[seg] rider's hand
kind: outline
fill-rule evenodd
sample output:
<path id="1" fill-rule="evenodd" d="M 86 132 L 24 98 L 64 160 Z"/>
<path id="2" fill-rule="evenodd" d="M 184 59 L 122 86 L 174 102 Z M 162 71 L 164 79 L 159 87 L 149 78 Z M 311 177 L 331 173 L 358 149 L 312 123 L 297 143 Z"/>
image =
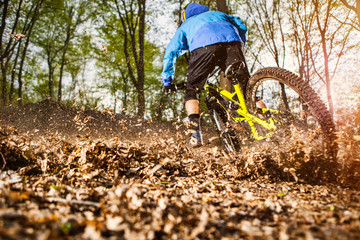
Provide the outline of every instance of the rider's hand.
<path id="1" fill-rule="evenodd" d="M 163 83 L 165 90 L 166 93 L 169 93 L 176 92 L 176 86 L 171 82 L 173 81 L 172 77 L 168 77 L 163 79 Z"/>
<path id="2" fill-rule="evenodd" d="M 164 86 L 165 93 L 171 93 L 176 92 L 176 87 L 173 83 L 169 83 L 171 84 L 167 86 Z"/>

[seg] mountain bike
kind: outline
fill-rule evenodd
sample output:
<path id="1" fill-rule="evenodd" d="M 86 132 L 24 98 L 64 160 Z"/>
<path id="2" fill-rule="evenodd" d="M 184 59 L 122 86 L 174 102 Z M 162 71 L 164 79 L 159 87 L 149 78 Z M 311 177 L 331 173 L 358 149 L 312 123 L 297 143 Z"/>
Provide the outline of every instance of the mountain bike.
<path id="1" fill-rule="evenodd" d="M 209 114 L 223 145 L 229 153 L 234 154 L 239 151 L 244 143 L 250 141 L 268 141 L 276 137 L 283 140 L 300 133 L 308 138 L 307 140 L 311 145 L 319 147 L 329 156 L 334 157 L 337 152 L 337 148 L 334 122 L 330 114 L 325 105 L 317 94 L 308 83 L 293 73 L 281 68 L 275 67 L 270 67 L 261 69 L 251 76 L 245 86 L 242 85 L 236 74 L 241 67 L 246 67 L 244 63 L 238 62 L 227 67 L 224 74 L 231 84 L 231 89 L 226 90 L 219 86 L 219 81 L 220 69 L 215 69 L 209 76 L 205 87 L 206 95 L 204 100 Z"/>

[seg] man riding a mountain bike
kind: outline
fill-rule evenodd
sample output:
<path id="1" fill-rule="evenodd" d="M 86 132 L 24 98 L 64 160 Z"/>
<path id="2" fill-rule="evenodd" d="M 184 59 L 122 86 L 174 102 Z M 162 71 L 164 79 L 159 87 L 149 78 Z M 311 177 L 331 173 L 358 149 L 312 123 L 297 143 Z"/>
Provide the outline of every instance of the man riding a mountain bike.
<path id="1" fill-rule="evenodd" d="M 177 58 L 189 51 L 190 53 L 185 95 L 185 107 L 190 123 L 189 127 L 190 137 L 189 147 L 195 147 L 202 146 L 203 142 L 200 124 L 200 114 L 201 112 L 199 100 L 201 91 L 205 86 L 208 75 L 218 66 L 224 71 L 230 65 L 236 62 L 242 62 L 245 67 L 241 68 L 237 73 L 244 86 L 251 75 L 248 71 L 243 53 L 243 49 L 246 43 L 247 37 L 247 28 L 239 17 L 234 17 L 218 11 L 209 11 L 209 7 L 195 3 L 190 3 L 185 6 L 182 14 L 183 22 L 172 38 L 166 49 L 163 61 L 163 67 L 162 78 L 165 91 L 169 93 L 176 91 L 176 87 L 173 82 L 174 65 Z"/>

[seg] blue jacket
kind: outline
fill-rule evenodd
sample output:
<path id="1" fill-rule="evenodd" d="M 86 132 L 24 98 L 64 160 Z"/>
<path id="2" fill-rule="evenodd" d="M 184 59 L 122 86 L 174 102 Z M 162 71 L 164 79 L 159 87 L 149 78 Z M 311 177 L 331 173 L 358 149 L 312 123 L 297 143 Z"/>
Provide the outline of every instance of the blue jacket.
<path id="1" fill-rule="evenodd" d="M 187 7 L 185 13 L 186 19 L 182 25 L 178 29 L 168 45 L 166 49 L 163 61 L 163 68 L 162 77 L 165 86 L 168 86 L 171 82 L 172 77 L 174 73 L 174 65 L 178 57 L 186 53 L 187 50 L 192 51 L 198 48 L 223 42 L 227 42 L 240 41 L 245 45 L 247 38 L 247 28 L 239 17 L 234 17 L 218 11 L 209 11 L 209 8 L 203 5 L 195 3 L 190 3 Z"/>

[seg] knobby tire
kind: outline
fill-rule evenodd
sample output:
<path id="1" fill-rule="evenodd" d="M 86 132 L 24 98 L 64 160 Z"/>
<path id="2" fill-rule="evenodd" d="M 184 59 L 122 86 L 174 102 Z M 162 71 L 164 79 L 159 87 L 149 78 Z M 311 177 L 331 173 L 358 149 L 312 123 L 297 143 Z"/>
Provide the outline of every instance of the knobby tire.
<path id="1" fill-rule="evenodd" d="M 301 78 L 291 72 L 287 71 L 287 70 L 275 67 L 269 67 L 258 70 L 249 80 L 247 86 L 246 95 L 249 111 L 254 113 L 256 110 L 256 91 L 259 85 L 265 80 L 272 79 L 281 83 L 294 90 L 307 105 L 320 126 L 324 141 L 325 150 L 331 157 L 335 157 L 338 151 L 338 147 L 336 142 L 335 125 L 331 116 L 327 108 L 323 102 L 314 90 L 310 86 L 310 85 Z"/>

